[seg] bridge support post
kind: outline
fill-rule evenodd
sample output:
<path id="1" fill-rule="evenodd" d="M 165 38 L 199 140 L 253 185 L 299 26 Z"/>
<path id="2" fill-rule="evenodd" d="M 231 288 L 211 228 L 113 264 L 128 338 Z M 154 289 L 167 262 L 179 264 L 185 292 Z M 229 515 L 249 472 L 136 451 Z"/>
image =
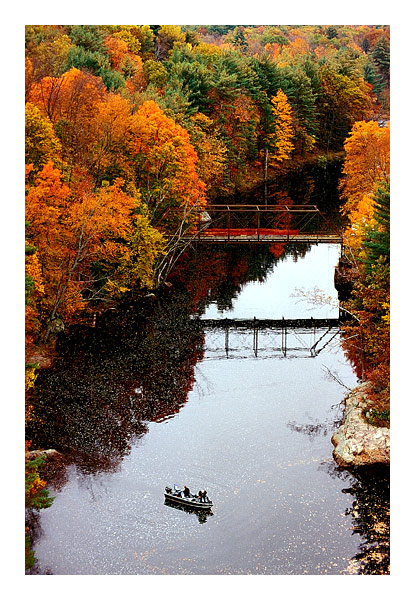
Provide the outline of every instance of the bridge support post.
<path id="1" fill-rule="evenodd" d="M 258 337 L 259 331 L 257 326 L 256 325 L 256 317 L 254 317 L 253 330 L 253 348 L 255 356 L 256 358 L 258 355 Z"/>
<path id="2" fill-rule="evenodd" d="M 285 357 L 286 357 L 287 351 L 287 328 L 285 324 L 284 323 L 284 317 L 282 317 L 282 321 L 283 321 L 281 330 L 282 334 L 282 340 L 281 349 L 284 356 Z"/>
<path id="3" fill-rule="evenodd" d="M 258 206 L 257 207 L 257 237 L 259 243 L 260 237 L 260 212 Z"/>
<path id="4" fill-rule="evenodd" d="M 225 328 L 225 348 L 226 356 L 228 359 L 229 355 L 229 327 L 228 323 L 226 323 Z M 226 320 L 227 322 L 227 319 Z"/>

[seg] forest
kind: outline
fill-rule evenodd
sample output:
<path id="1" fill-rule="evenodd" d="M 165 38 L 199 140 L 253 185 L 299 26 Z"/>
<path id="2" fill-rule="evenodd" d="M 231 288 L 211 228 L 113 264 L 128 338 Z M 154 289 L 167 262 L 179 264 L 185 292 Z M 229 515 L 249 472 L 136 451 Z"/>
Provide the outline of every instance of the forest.
<path id="1" fill-rule="evenodd" d="M 183 251 L 182 234 L 193 227 L 196 212 L 224 199 L 230 203 L 258 188 L 266 203 L 270 183 L 299 165 L 344 161 L 339 187 L 346 219 L 345 256 L 354 288 L 343 306 L 353 317 L 345 327 L 345 348 L 360 375 L 373 382 L 373 424 L 384 424 L 389 418 L 389 54 L 389 27 L 380 25 L 345 26 L 127 25 L 28 25 L 25 29 L 25 149 L 26 212 L 25 217 L 26 420 L 33 418 L 30 397 L 39 365 L 33 357 L 52 350 L 56 334 L 68 326 L 107 310 L 127 297 L 138 298 L 163 287 Z M 44 485 L 32 460 L 27 462 L 26 502 L 28 507 L 48 506 Z"/>

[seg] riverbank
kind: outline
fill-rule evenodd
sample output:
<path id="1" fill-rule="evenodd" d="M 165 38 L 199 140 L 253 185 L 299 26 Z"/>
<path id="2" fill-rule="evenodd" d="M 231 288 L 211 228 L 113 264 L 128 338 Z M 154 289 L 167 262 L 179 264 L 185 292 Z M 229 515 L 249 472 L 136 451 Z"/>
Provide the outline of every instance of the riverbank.
<path id="1" fill-rule="evenodd" d="M 341 427 L 332 435 L 332 442 L 334 446 L 333 456 L 339 466 L 344 467 L 357 467 L 379 464 L 390 465 L 390 429 L 386 427 L 377 427 L 368 423 L 366 418 L 370 409 L 367 399 L 367 393 L 371 383 L 363 383 L 353 389 L 345 398 L 345 408 L 343 421 Z"/>

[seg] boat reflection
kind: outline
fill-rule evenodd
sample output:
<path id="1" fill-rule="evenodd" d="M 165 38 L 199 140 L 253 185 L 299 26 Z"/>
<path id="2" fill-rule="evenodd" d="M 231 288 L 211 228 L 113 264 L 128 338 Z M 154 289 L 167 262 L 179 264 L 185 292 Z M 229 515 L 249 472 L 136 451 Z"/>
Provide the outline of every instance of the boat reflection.
<path id="1" fill-rule="evenodd" d="M 196 507 L 180 505 L 168 499 L 165 499 L 164 504 L 169 507 L 189 513 L 193 513 L 197 516 L 199 523 L 205 523 L 208 516 L 213 516 L 213 513 L 211 509 L 201 511 Z"/>

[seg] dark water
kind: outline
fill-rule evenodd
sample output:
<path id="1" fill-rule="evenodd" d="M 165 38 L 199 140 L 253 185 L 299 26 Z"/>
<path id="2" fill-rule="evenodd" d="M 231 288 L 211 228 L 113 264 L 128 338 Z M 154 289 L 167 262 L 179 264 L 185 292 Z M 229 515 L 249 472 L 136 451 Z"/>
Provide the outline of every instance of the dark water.
<path id="1" fill-rule="evenodd" d="M 333 271 L 340 250 L 335 246 L 322 245 L 276 259 L 260 250 L 238 259 L 222 253 L 204 256 L 204 275 L 186 280 L 196 282 L 162 302 L 150 300 L 147 308 L 126 307 L 121 315 L 106 315 L 96 327 L 67 333 L 60 345 L 61 360 L 54 371 L 40 375 L 35 399 L 42 426 L 29 433 L 37 445 L 57 448 L 65 454 L 67 466 L 56 470 L 51 491 L 55 498 L 51 508 L 41 511 L 35 545 L 38 573 L 63 574 L 296 574 L 350 574 L 383 572 L 387 565 L 388 513 L 388 473 L 353 473 L 338 468 L 332 458 L 331 436 L 342 416 L 342 400 L 347 389 L 356 385 L 356 378 L 341 349 L 339 335 L 325 337 L 318 355 L 311 355 L 310 348 L 325 331 L 306 335 L 293 332 L 283 354 L 276 332 L 261 332 L 255 356 L 250 332 L 230 332 L 225 352 L 223 330 L 205 331 L 189 316 L 199 306 L 206 317 L 288 318 L 337 316 L 336 293 L 333 287 Z M 194 491 L 205 488 L 214 502 L 213 514 L 202 517 L 164 504 L 164 486 L 185 483 Z M 322 290 L 333 299 L 331 305 L 306 303 L 297 288 Z"/>

